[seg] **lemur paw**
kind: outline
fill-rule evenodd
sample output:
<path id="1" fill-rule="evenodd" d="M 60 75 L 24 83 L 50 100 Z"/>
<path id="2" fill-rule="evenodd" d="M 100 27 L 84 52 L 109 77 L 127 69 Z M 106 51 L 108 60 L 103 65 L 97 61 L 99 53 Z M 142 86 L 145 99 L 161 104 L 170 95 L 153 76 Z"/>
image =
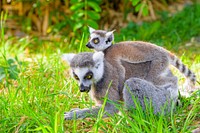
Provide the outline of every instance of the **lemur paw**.
<path id="1" fill-rule="evenodd" d="M 73 111 L 69 111 L 71 112 L 65 112 L 64 115 L 64 119 L 67 120 L 72 120 L 76 118 L 76 113 Z"/>
<path id="2" fill-rule="evenodd" d="M 78 108 L 74 108 L 69 111 L 71 112 L 76 111 L 81 109 Z"/>

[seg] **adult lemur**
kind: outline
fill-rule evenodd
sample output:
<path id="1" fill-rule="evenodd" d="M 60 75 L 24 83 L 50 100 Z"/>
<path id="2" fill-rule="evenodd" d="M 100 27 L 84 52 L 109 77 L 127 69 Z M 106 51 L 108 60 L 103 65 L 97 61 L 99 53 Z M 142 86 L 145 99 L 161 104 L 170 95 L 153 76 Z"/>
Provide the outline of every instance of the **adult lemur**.
<path id="1" fill-rule="evenodd" d="M 160 112 L 163 106 L 167 103 L 166 109 L 170 110 L 171 105 L 171 101 L 176 102 L 178 95 L 177 78 L 170 73 L 165 77 L 172 79 L 168 83 L 161 86 L 157 86 L 146 80 L 139 78 L 132 78 L 132 76 L 125 76 L 119 73 L 117 67 L 113 66 L 110 62 L 105 59 L 103 52 L 97 52 L 93 53 L 68 54 L 63 54 L 63 59 L 67 61 L 70 64 L 72 76 L 79 82 L 79 87 L 81 92 L 89 92 L 90 95 L 95 102 L 96 106 L 92 108 L 78 109 L 74 109 L 71 111 L 65 113 L 65 119 L 68 120 L 73 119 L 84 118 L 92 115 L 93 117 L 97 116 L 99 111 L 102 106 L 105 97 L 107 92 L 108 100 L 113 102 L 106 102 L 105 107 L 105 113 L 103 117 L 105 117 L 109 114 L 113 114 L 118 112 L 118 109 L 114 106 L 115 103 L 119 104 L 123 101 L 126 108 L 129 109 L 134 107 L 134 103 L 132 99 L 133 94 L 139 100 L 141 105 L 145 110 L 144 97 L 146 97 L 147 103 L 151 101 L 154 109 L 154 113 Z M 124 83 L 125 85 L 121 87 L 120 83 Z"/>

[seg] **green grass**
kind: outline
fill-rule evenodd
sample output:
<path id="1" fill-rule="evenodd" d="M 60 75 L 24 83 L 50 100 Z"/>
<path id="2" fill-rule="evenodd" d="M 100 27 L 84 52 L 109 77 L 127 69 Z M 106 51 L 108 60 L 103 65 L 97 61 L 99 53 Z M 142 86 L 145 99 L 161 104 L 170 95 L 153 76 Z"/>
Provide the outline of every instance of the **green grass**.
<path id="1" fill-rule="evenodd" d="M 180 97 L 182 104 L 177 110 L 165 115 L 154 115 L 151 111 L 143 112 L 139 107 L 131 112 L 126 112 L 120 108 L 122 115 L 116 115 L 102 120 L 101 111 L 98 118 L 90 118 L 83 120 L 63 121 L 63 113 L 70 110 L 73 108 L 82 108 L 91 107 L 93 103 L 87 94 L 79 92 L 78 84 L 74 80 L 70 78 L 69 71 L 69 66 L 60 59 L 60 55 L 65 52 L 72 52 L 89 51 L 84 45 L 87 43 L 87 33 L 85 33 L 77 39 L 63 37 L 59 40 L 47 41 L 32 37 L 18 38 L 4 38 L 4 31 L 2 31 L 1 35 L 0 56 L 0 73 L 2 77 L 0 83 L 0 133 L 9 132 L 60 132 L 107 132 L 112 133 L 125 132 L 159 132 L 174 133 L 178 132 L 182 133 L 189 132 L 196 127 L 200 125 L 200 91 L 188 98 Z M 177 47 L 181 49 L 177 54 L 185 64 L 197 74 L 198 82 L 200 79 L 200 54 L 200 49 L 192 47 L 187 48 L 184 46 L 180 47 L 180 45 L 188 41 L 191 36 L 189 33 L 184 40 L 178 42 Z M 170 27 L 174 28 L 170 20 L 176 19 L 173 18 L 162 24 L 169 27 L 169 29 L 160 30 L 159 32 L 170 31 Z M 184 80 L 180 73 L 173 71 L 179 78 L 180 87 Z M 166 48 L 171 42 L 171 38 L 166 38 L 164 45 Z M 137 34 L 150 34 L 148 30 L 142 30 Z M 156 38 L 160 38 L 160 34 L 155 31 Z M 125 38 L 129 38 L 130 35 L 124 34 Z M 182 29 L 188 30 L 188 25 Z M 199 35 L 196 32 L 200 29 L 196 29 L 195 36 Z M 116 40 L 120 40 L 120 37 L 116 37 Z M 186 17 L 186 21 L 191 18 Z M 181 16 L 185 16 L 184 12 Z M 152 39 L 156 42 L 158 40 Z"/>
<path id="2" fill-rule="evenodd" d="M 200 4 L 195 4 L 193 5 L 187 5 L 184 9 L 183 11 L 177 13 L 172 15 L 167 12 L 163 12 L 159 13 L 160 15 L 160 19 L 156 21 L 150 22 L 145 22 L 140 25 L 138 25 L 132 22 L 129 23 L 128 26 L 120 31 L 120 34 L 116 34 L 116 41 L 123 40 L 124 38 L 127 40 L 143 40 L 152 42 L 157 44 L 161 46 L 164 46 L 171 49 L 178 51 L 178 48 L 186 41 L 187 41 L 194 36 L 200 35 Z"/>

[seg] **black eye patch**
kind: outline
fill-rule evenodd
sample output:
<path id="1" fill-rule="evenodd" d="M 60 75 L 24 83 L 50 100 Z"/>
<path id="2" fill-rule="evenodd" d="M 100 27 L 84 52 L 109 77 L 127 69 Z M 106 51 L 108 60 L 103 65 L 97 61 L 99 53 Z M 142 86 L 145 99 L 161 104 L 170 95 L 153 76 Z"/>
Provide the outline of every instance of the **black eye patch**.
<path id="1" fill-rule="evenodd" d="M 84 79 L 88 80 L 92 79 L 93 75 L 93 74 L 90 70 L 89 73 L 88 71 L 84 77 Z"/>
<path id="2" fill-rule="evenodd" d="M 106 44 L 112 41 L 112 37 L 110 37 L 106 40 Z"/>
<path id="3" fill-rule="evenodd" d="M 73 71 L 73 75 L 76 80 L 79 80 L 79 78 Z"/>

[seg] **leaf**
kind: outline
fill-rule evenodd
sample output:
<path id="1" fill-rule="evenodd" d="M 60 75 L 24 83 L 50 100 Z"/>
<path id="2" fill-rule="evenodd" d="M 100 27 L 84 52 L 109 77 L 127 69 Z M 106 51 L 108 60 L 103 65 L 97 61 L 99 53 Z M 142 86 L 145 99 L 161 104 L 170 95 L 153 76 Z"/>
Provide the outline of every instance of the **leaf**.
<path id="1" fill-rule="evenodd" d="M 18 78 L 19 68 L 18 70 L 17 65 L 13 65 L 8 68 L 9 78 L 12 79 L 17 79 Z"/>
<path id="2" fill-rule="evenodd" d="M 96 3 L 91 1 L 88 1 L 88 5 L 93 8 L 96 12 L 100 12 L 101 10 L 100 6 Z"/>
<path id="3" fill-rule="evenodd" d="M 0 67 L 0 74 L 5 73 L 5 67 L 1 66 Z"/>
<path id="4" fill-rule="evenodd" d="M 84 22 L 82 21 L 78 21 L 80 22 L 75 23 L 73 27 L 73 31 L 75 31 L 80 28 L 82 27 Z"/>
<path id="5" fill-rule="evenodd" d="M 5 68 L 1 66 L 0 67 L 0 81 L 6 77 L 5 70 Z"/>
<path id="6" fill-rule="evenodd" d="M 70 8 L 70 10 L 75 11 L 82 9 L 84 7 L 84 3 L 79 3 L 72 5 Z"/>
<path id="7" fill-rule="evenodd" d="M 98 25 L 97 22 L 93 21 L 95 20 L 88 19 L 90 20 L 86 20 L 87 25 L 89 25 L 94 28 L 97 29 L 98 29 Z"/>
<path id="8" fill-rule="evenodd" d="M 6 76 L 6 74 L 0 74 L 0 80 L 1 82 L 3 78 L 4 79 Z"/>
<path id="9" fill-rule="evenodd" d="M 139 4 L 135 7 L 135 11 L 138 12 L 140 9 L 142 5 L 141 3 Z"/>
<path id="10" fill-rule="evenodd" d="M 71 2 L 72 4 L 80 2 L 80 0 L 70 0 L 70 4 Z"/>
<path id="11" fill-rule="evenodd" d="M 149 7 L 145 4 L 143 8 L 142 13 L 143 16 L 147 16 L 149 13 L 148 8 Z"/>
<path id="12" fill-rule="evenodd" d="M 16 80 L 18 78 L 18 74 L 16 73 L 10 73 L 9 76 L 10 79 L 12 79 Z"/>
<path id="13" fill-rule="evenodd" d="M 100 15 L 96 12 L 92 11 L 87 11 L 88 16 L 92 19 L 95 20 L 99 20 L 100 19 Z"/>
<path id="14" fill-rule="evenodd" d="M 12 65 L 9 69 L 12 71 L 18 72 L 19 71 L 17 67 L 17 65 Z"/>
<path id="15" fill-rule="evenodd" d="M 15 62 L 15 60 L 11 58 L 7 60 L 7 63 L 10 65 Z"/>
<path id="16" fill-rule="evenodd" d="M 71 19 L 75 20 L 79 20 L 84 14 L 84 11 L 83 10 L 79 10 L 78 12 L 73 13 L 73 16 L 72 14 Z"/>
<path id="17" fill-rule="evenodd" d="M 142 0 L 132 0 L 132 5 L 135 6 Z"/>

